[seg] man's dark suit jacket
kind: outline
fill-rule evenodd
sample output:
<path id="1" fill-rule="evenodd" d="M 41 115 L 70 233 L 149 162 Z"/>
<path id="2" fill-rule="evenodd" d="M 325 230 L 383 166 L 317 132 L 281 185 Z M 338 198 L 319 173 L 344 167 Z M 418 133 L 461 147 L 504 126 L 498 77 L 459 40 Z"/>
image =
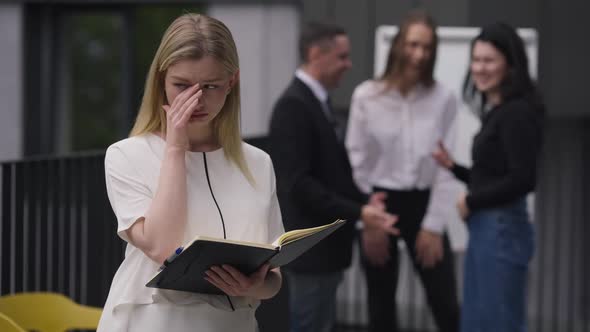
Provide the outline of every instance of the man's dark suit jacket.
<path id="1" fill-rule="evenodd" d="M 350 265 L 355 222 L 359 219 L 362 206 L 368 198 L 360 192 L 353 180 L 352 171 L 343 142 L 339 141 L 332 126 L 324 112 L 321 103 L 307 86 L 296 77 L 292 82 L 274 106 L 270 127 L 270 154 L 272 158 L 277 178 L 277 191 L 286 230 L 298 229 L 317 226 L 329 223 L 339 218 L 348 220 L 347 224 L 286 267 L 296 272 L 309 273 L 331 272 L 341 270 Z"/>

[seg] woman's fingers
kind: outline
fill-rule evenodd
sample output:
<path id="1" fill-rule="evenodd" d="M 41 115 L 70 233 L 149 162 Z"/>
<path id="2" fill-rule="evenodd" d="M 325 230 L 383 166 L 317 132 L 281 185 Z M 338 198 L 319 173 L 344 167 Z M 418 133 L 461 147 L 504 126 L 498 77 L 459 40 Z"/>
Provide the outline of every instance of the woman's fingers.
<path id="1" fill-rule="evenodd" d="M 182 116 L 186 107 L 186 102 L 197 93 L 200 89 L 199 85 L 198 83 L 194 85 L 183 91 L 177 95 L 170 106 L 169 116 L 168 119 L 172 123 L 176 125 L 178 121 Z"/>
<path id="2" fill-rule="evenodd" d="M 180 128 L 187 124 L 192 114 L 196 109 L 198 105 L 203 92 L 199 90 L 189 97 L 182 105 L 178 106 L 176 112 L 172 114 L 170 119 L 172 125 L 173 124 L 175 128 Z"/>
<path id="3" fill-rule="evenodd" d="M 178 124 L 180 126 L 185 125 L 191 117 L 192 113 L 196 110 L 203 92 L 200 90 L 192 96 L 186 101 L 184 109 L 181 111 L 182 113 L 179 119 Z"/>
<path id="4" fill-rule="evenodd" d="M 203 278 L 209 282 L 222 291 L 226 294 L 232 296 L 236 296 L 237 294 L 232 288 L 232 287 L 228 285 L 219 279 L 218 275 L 214 277 L 209 274 L 213 273 L 209 271 L 206 272 L 207 276 Z"/>
<path id="5" fill-rule="evenodd" d="M 441 151 L 446 154 L 447 152 L 447 151 L 442 141 L 443 140 L 438 140 L 438 146 Z"/>
<path id="6" fill-rule="evenodd" d="M 250 276 L 247 276 L 235 268 L 229 265 L 216 266 L 212 266 L 206 273 L 205 279 L 229 295 L 238 296 L 246 296 L 256 288 L 260 286 L 264 281 L 270 267 L 268 264 L 265 264 Z"/>
<path id="7" fill-rule="evenodd" d="M 438 147 L 433 153 L 432 151 L 432 156 L 439 164 L 440 165 L 448 169 L 452 167 L 453 166 L 453 162 L 446 148 L 441 140 L 439 140 L 438 143 Z"/>
<path id="8" fill-rule="evenodd" d="M 222 282 L 230 286 L 234 287 L 238 287 L 240 286 L 240 282 L 233 277 L 230 273 L 228 273 L 225 269 L 218 266 L 212 266 L 211 269 L 213 271 L 220 277 Z"/>
<path id="9" fill-rule="evenodd" d="M 171 107 L 174 109 L 180 109 L 180 108 L 186 101 L 188 99 L 193 95 L 200 89 L 200 85 L 198 83 L 194 85 L 179 93 L 173 101 Z"/>
<path id="10" fill-rule="evenodd" d="M 162 107 L 166 113 L 166 141 L 168 145 L 178 147 L 184 149 L 189 149 L 189 142 L 187 129 L 187 125 L 191 115 L 198 106 L 201 97 L 203 93 L 199 84 L 195 84 L 177 95 L 172 102 L 172 105 L 163 105 Z"/>

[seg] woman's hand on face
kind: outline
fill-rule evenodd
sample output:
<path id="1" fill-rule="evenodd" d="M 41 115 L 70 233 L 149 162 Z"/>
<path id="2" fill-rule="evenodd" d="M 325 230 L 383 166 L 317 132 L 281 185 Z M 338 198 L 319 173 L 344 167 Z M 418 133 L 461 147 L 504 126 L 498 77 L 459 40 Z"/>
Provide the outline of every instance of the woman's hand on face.
<path id="1" fill-rule="evenodd" d="M 199 84 L 197 83 L 182 92 L 175 97 L 171 105 L 164 105 L 162 106 L 166 113 L 167 117 L 166 140 L 167 145 L 170 147 L 188 150 L 189 146 L 189 142 L 187 128 L 188 123 L 192 114 L 197 108 L 203 92 Z"/>
<path id="2" fill-rule="evenodd" d="M 260 291 L 264 284 L 269 268 L 269 264 L 265 264 L 249 276 L 245 275 L 230 265 L 212 266 L 206 273 L 205 279 L 228 295 L 233 296 L 241 296 L 257 298 Z"/>
<path id="3" fill-rule="evenodd" d="M 451 157 L 446 148 L 441 140 L 439 140 L 437 149 L 432 153 L 432 157 L 437 161 L 439 165 L 445 168 L 449 169 L 453 167 L 454 163 Z"/>

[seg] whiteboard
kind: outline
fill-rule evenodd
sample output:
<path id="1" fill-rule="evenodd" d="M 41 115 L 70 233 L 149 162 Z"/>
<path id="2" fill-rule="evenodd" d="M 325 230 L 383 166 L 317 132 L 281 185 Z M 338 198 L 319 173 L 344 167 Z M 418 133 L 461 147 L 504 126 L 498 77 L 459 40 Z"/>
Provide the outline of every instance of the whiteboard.
<path id="1" fill-rule="evenodd" d="M 463 81 L 469 66 L 471 41 L 479 34 L 480 28 L 462 27 L 438 27 L 437 32 L 439 40 L 435 70 L 435 79 L 455 93 L 459 102 L 459 110 L 455 124 L 456 132 L 456 146 L 448 147 L 456 161 L 465 165 L 471 165 L 471 160 L 470 154 L 473 135 L 479 130 L 480 123 L 476 116 L 468 110 L 461 97 Z M 376 31 L 375 42 L 374 77 L 380 77 L 384 70 L 391 41 L 398 31 L 397 26 L 379 26 Z M 537 78 L 538 52 L 538 35 L 536 29 L 518 29 L 518 33 L 524 41 L 529 61 L 530 72 L 533 78 Z M 463 250 L 466 245 L 467 236 L 465 228 L 453 206 L 452 209 L 455 213 L 455 217 L 450 221 L 448 230 L 452 245 L 454 250 Z M 529 200 L 529 213 L 533 211 L 533 201 L 531 196 Z M 457 182 L 457 197 L 464 188 Z"/>

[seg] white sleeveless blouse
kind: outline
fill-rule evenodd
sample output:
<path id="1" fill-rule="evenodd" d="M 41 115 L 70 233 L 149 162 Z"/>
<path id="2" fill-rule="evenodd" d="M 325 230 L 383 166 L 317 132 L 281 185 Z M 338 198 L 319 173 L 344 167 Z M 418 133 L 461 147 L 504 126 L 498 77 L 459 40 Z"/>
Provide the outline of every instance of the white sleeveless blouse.
<path id="1" fill-rule="evenodd" d="M 184 243 L 188 242 L 197 235 L 203 235 L 223 238 L 223 227 L 221 217 L 214 200 L 218 203 L 224 222 L 227 239 L 266 243 L 271 243 L 284 232 L 276 191 L 275 175 L 270 157 L 264 151 L 243 142 L 244 157 L 256 183 L 251 184 L 237 167 L 225 157 L 223 149 L 207 152 L 186 152 L 188 207 L 188 220 Z M 243 331 L 256 331 L 256 322 L 254 314 L 259 302 L 245 298 L 230 298 L 236 311 L 232 311 L 226 296 L 199 294 L 149 288 L 144 285 L 157 271 L 159 264 L 149 258 L 140 250 L 128 243 L 126 248 L 125 258 L 114 277 L 97 331 L 162 331 L 165 326 L 168 331 L 226 331 L 232 329 Z M 146 214 L 156 191 L 166 142 L 154 133 L 121 140 L 108 148 L 105 159 L 106 181 L 108 196 L 118 221 L 117 235 L 128 242 L 125 231 L 131 227 L 133 223 Z M 210 191 L 206 171 L 210 181 Z"/>

